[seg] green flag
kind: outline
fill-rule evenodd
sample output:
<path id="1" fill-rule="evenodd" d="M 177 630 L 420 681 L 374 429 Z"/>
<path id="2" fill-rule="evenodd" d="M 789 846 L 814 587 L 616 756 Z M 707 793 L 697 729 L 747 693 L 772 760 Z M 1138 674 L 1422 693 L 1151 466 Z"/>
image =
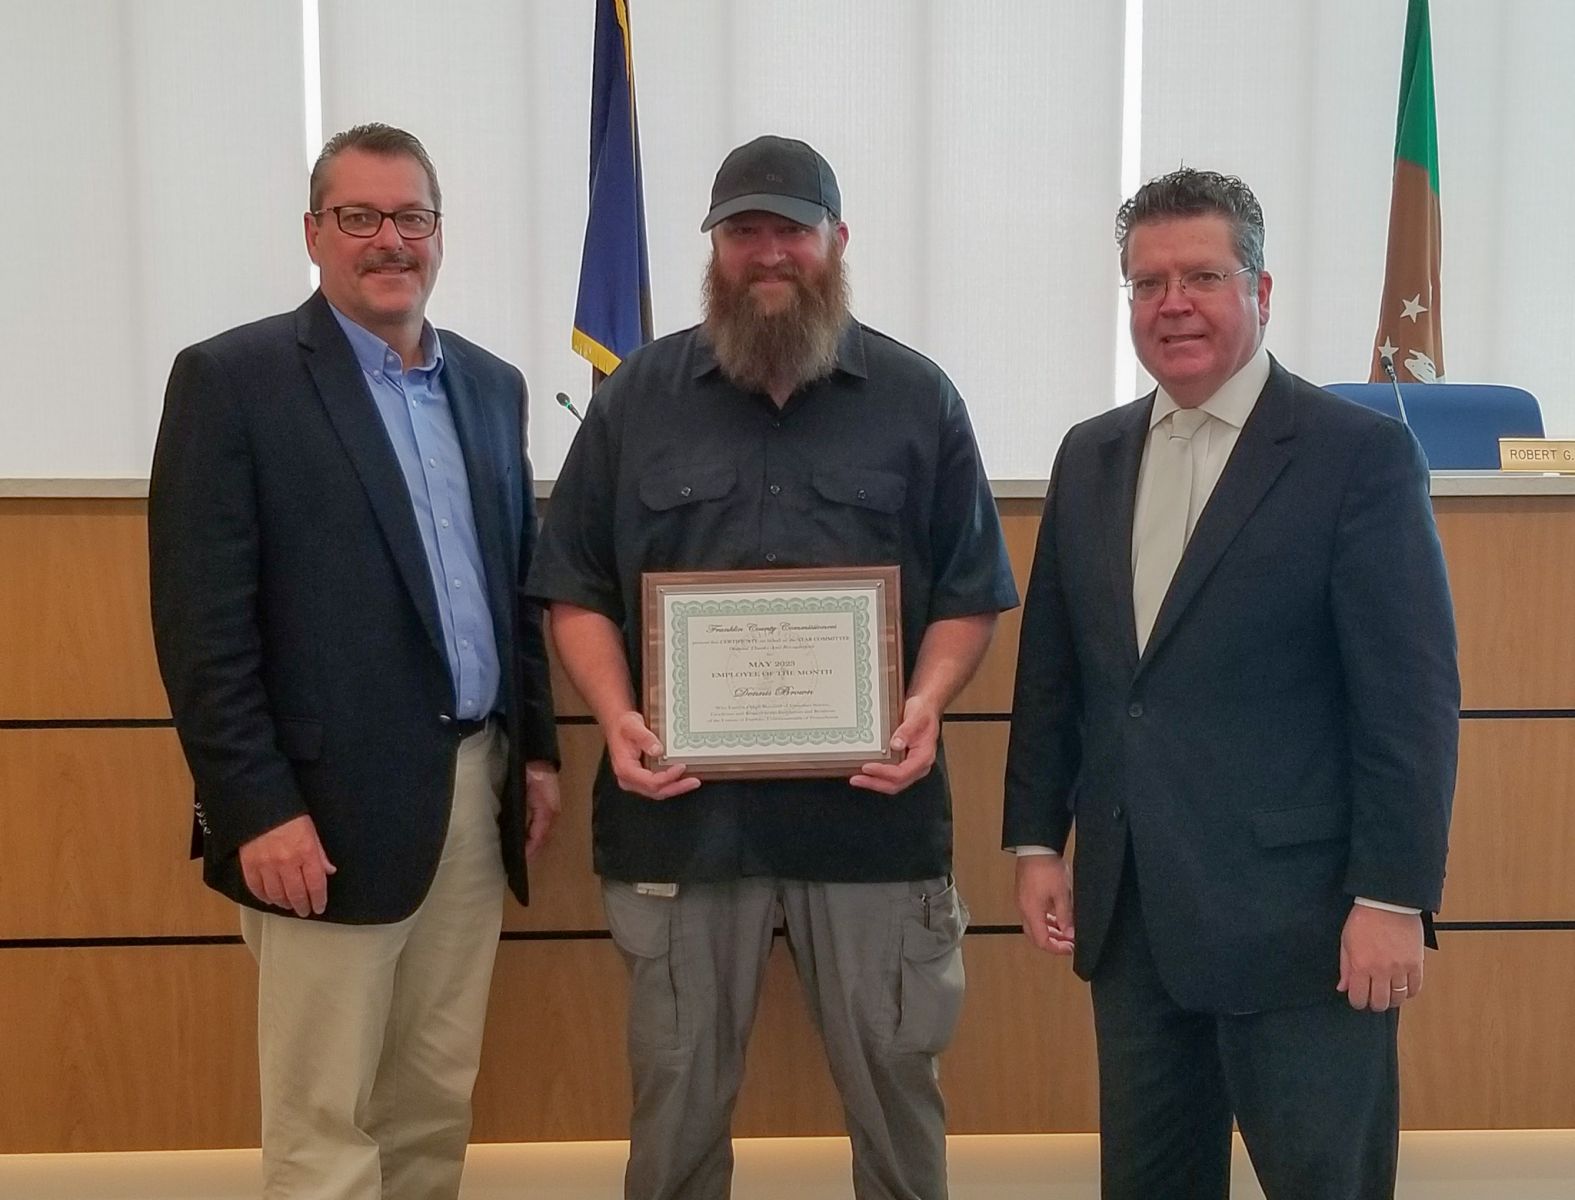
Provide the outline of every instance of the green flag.
<path id="1" fill-rule="evenodd" d="M 1440 301 L 1441 230 L 1437 136 L 1428 0 L 1409 0 L 1401 73 L 1386 271 L 1370 374 L 1372 381 L 1386 380 L 1381 358 L 1390 356 L 1401 381 L 1436 382 L 1444 380 Z"/>

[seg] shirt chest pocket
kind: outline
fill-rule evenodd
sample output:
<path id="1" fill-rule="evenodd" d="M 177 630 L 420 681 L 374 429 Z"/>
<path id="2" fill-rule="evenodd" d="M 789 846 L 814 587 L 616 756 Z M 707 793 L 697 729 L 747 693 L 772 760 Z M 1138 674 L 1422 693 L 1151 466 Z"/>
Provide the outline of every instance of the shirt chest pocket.
<path id="1" fill-rule="evenodd" d="M 737 472 L 731 463 L 705 463 L 659 469 L 647 473 L 639 480 L 638 493 L 647 517 L 639 534 L 646 544 L 640 557 L 647 569 L 691 569 L 702 563 L 714 563 L 719 548 L 738 542 L 738 531 L 729 528 L 736 508 Z"/>
<path id="2" fill-rule="evenodd" d="M 666 512 L 724 498 L 736 487 L 736 470 L 732 465 L 715 463 L 667 468 L 647 473 L 639 482 L 639 493 L 645 506 L 655 512 Z"/>
<path id="3" fill-rule="evenodd" d="M 816 469 L 811 475 L 812 517 L 827 548 L 835 547 L 825 561 L 864 564 L 901 561 L 901 516 L 906 500 L 907 481 L 898 473 L 870 468 L 837 467 Z"/>

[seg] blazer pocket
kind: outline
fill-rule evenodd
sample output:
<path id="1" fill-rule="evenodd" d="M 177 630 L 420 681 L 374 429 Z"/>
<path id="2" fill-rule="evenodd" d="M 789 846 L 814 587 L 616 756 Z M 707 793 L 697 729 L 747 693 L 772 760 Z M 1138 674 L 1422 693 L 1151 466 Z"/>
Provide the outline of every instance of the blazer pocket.
<path id="1" fill-rule="evenodd" d="M 1262 848 L 1274 848 L 1327 840 L 1349 836 L 1349 809 L 1340 804 L 1325 804 L 1282 809 L 1254 811 L 1249 815 L 1256 840 Z"/>
<path id="2" fill-rule="evenodd" d="M 297 761 L 309 761 L 318 759 L 321 755 L 323 738 L 323 728 L 320 721 L 298 718 L 281 717 L 275 720 L 276 738 L 279 749 L 287 758 Z"/>

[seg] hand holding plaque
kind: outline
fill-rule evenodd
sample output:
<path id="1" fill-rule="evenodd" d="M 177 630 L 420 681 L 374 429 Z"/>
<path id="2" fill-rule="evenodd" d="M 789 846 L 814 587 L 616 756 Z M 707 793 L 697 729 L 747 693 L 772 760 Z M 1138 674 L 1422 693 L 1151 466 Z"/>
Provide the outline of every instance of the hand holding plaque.
<path id="1" fill-rule="evenodd" d="M 899 717 L 903 691 L 898 568 L 893 566 L 721 572 L 646 573 L 642 578 L 645 635 L 644 658 L 646 721 L 665 751 L 650 762 L 651 770 L 682 762 L 696 778 L 849 777 L 867 763 L 898 761 L 888 744 Z"/>

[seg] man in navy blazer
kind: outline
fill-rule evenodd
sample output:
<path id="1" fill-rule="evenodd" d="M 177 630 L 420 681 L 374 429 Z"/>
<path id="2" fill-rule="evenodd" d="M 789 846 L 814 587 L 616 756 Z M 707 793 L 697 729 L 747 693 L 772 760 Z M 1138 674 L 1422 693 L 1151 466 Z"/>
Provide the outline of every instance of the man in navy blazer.
<path id="1" fill-rule="evenodd" d="M 1459 688 L 1452 611 L 1422 453 L 1406 427 L 1328 394 L 1283 370 L 1263 349 L 1272 280 L 1263 267 L 1262 209 L 1239 179 L 1185 169 L 1144 185 L 1116 222 L 1137 356 L 1160 385 L 1154 393 L 1073 427 L 1056 456 L 1025 607 L 1007 772 L 1003 845 L 1017 852 L 1017 898 L 1026 934 L 1091 981 L 1098 1051 L 1105 1197 L 1227 1197 L 1233 1118 L 1270 1199 L 1392 1196 L 1398 1138 L 1397 1011 L 1421 990 L 1423 946 L 1441 896 L 1458 735 Z M 1075 878 L 1062 857 L 1075 821 Z"/>
<path id="2" fill-rule="evenodd" d="M 526 387 L 518 370 L 424 317 L 442 256 L 440 194 L 433 165 L 417 138 L 385 125 L 363 125 L 332 138 L 314 169 L 304 235 L 322 287 L 297 310 L 232 330 L 181 352 L 172 369 L 152 472 L 149 507 L 153 632 L 177 730 L 195 781 L 196 831 L 208 884 L 241 905 L 242 932 L 258 963 L 265 1193 L 268 1197 L 429 1199 L 457 1195 L 506 880 L 526 900 L 525 858 L 544 842 L 558 808 L 554 722 L 539 614 L 519 600 L 537 531 L 525 442 Z"/>

